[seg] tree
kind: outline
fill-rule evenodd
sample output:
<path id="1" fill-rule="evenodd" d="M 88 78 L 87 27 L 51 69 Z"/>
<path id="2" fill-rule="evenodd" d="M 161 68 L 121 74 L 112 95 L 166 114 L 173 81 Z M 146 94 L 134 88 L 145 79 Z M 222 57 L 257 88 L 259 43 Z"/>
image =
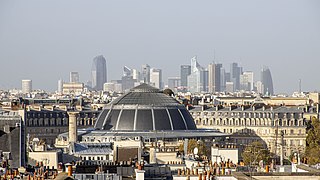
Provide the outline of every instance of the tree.
<path id="1" fill-rule="evenodd" d="M 162 92 L 165 94 L 169 96 L 175 95 L 174 94 L 174 93 L 171 89 L 167 88 L 169 89 L 166 89 Z"/>
<path id="2" fill-rule="evenodd" d="M 307 159 L 308 164 L 313 165 L 319 163 L 320 163 L 320 123 L 318 119 L 314 117 L 313 117 L 311 121 L 312 122 L 309 122 L 308 126 L 306 142 L 307 146 L 306 147 L 305 155 Z"/>
<path id="3" fill-rule="evenodd" d="M 244 151 L 242 154 L 242 156 L 244 163 L 248 165 L 253 164 L 253 165 L 256 164 L 262 160 L 264 161 L 268 161 L 270 156 L 269 152 L 260 141 L 256 141 L 251 143 L 244 149 Z"/>
<path id="4" fill-rule="evenodd" d="M 195 139 L 189 139 L 188 142 L 188 146 L 186 155 L 187 154 L 193 154 L 193 151 L 197 146 L 198 150 L 198 154 L 199 156 L 204 155 L 208 155 L 209 152 L 207 146 L 206 148 L 206 144 L 203 141 L 199 140 L 198 141 Z M 184 146 L 182 143 L 179 148 L 179 151 L 182 152 L 183 152 L 184 148 Z"/>

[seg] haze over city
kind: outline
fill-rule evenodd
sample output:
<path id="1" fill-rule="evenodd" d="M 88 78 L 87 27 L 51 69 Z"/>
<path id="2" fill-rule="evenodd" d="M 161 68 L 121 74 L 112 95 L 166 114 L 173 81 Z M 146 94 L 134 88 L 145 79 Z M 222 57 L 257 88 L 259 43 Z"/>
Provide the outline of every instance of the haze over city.
<path id="1" fill-rule="evenodd" d="M 320 14 L 319 10 L 320 2 L 316 1 L 266 1 L 262 2 L 252 1 L 230 1 L 226 2 L 210 1 L 195 2 L 191 1 L 163 1 L 159 2 L 139 1 L 93 1 L 56 1 L 46 2 L 33 0 L 29 1 L 13 1 L 0 1 L 0 47 L 1 75 L 0 89 L 21 88 L 21 79 L 32 79 L 34 89 L 43 89 L 53 91 L 57 89 L 57 81 L 61 78 L 67 80 L 70 71 L 78 71 L 80 75 L 80 81 L 85 82 L 90 79 L 90 73 L 93 57 L 102 54 L 107 60 L 108 80 L 119 79 L 122 74 L 122 67 L 127 66 L 132 68 L 141 69 L 141 64 L 146 64 L 163 70 L 163 80 L 166 84 L 167 76 L 179 76 L 180 65 L 189 64 L 192 57 L 197 55 L 199 63 L 204 66 L 214 61 L 221 63 L 228 69 L 230 63 L 237 62 L 247 70 L 254 71 L 258 79 L 260 69 L 265 65 L 269 67 L 273 77 L 275 93 L 290 93 L 298 90 L 298 80 L 302 79 L 302 91 L 312 91 L 320 89 L 315 73 L 320 65 Z"/>

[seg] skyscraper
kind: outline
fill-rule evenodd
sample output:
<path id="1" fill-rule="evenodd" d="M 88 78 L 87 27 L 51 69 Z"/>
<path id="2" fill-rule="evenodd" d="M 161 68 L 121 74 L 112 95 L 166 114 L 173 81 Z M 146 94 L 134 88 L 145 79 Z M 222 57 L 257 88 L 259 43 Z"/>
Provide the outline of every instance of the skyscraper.
<path id="1" fill-rule="evenodd" d="M 210 93 L 219 92 L 221 91 L 221 72 L 222 64 L 218 64 L 212 63 L 208 65 L 208 90 Z"/>
<path id="2" fill-rule="evenodd" d="M 137 82 L 140 81 L 140 72 L 136 69 L 132 69 L 132 73 L 133 79 L 137 81 Z"/>
<path id="3" fill-rule="evenodd" d="M 92 88 L 96 90 L 103 90 L 103 86 L 107 81 L 107 77 L 106 62 L 105 58 L 101 55 L 96 57 L 93 59 L 92 72 L 91 70 L 92 80 Z"/>
<path id="4" fill-rule="evenodd" d="M 263 85 L 263 94 L 272 95 L 274 94 L 273 83 L 273 82 L 272 78 L 271 73 L 268 67 L 267 68 L 266 66 L 262 68 L 261 73 L 261 81 Z"/>
<path id="5" fill-rule="evenodd" d="M 70 72 L 70 82 L 73 83 L 79 83 L 79 73 L 77 72 Z"/>
<path id="6" fill-rule="evenodd" d="M 191 73 L 191 66 L 189 65 L 181 65 L 180 69 L 180 73 L 181 83 L 182 88 L 187 88 L 188 86 L 188 77 Z"/>
<path id="7" fill-rule="evenodd" d="M 150 82 L 150 66 L 148 64 L 144 64 L 143 66 L 142 64 L 142 76 L 141 74 L 142 78 L 142 81 L 145 83 L 149 84 Z"/>
<path id="8" fill-rule="evenodd" d="M 58 87 L 57 91 L 58 93 L 62 93 L 63 91 L 63 80 L 61 79 L 59 80 L 58 81 Z"/>
<path id="9" fill-rule="evenodd" d="M 196 56 L 191 59 L 191 73 L 188 77 L 188 87 L 189 91 L 193 93 L 197 92 L 201 92 L 206 91 L 206 89 L 207 81 L 206 83 L 208 73 L 209 72 L 205 71 L 203 67 L 201 67 L 197 61 L 197 57 Z"/>
<path id="10" fill-rule="evenodd" d="M 240 76 L 242 73 L 242 68 L 237 65 L 239 64 L 235 63 L 232 63 L 230 67 L 230 79 L 234 84 L 234 89 L 236 90 L 240 90 Z"/>
<path id="11" fill-rule="evenodd" d="M 32 90 L 32 80 L 22 80 L 22 92 L 23 94 L 30 93 Z"/>
<path id="12" fill-rule="evenodd" d="M 123 71 L 123 75 L 121 80 L 122 88 L 123 91 L 126 91 L 134 87 L 134 83 L 137 81 L 134 79 L 133 78 L 132 72 L 133 72 L 129 67 L 125 66 L 124 65 Z"/>
<path id="13" fill-rule="evenodd" d="M 155 87 L 161 89 L 162 89 L 162 71 L 161 69 L 157 69 L 154 68 L 150 69 L 150 84 L 151 84 Z"/>
<path id="14" fill-rule="evenodd" d="M 124 77 L 131 76 L 132 76 L 132 71 L 129 67 L 125 66 L 123 68 L 123 75 Z"/>
<path id="15" fill-rule="evenodd" d="M 168 88 L 173 89 L 177 88 L 181 86 L 181 81 L 180 77 L 168 77 Z"/>
<path id="16" fill-rule="evenodd" d="M 253 91 L 254 89 L 254 84 L 253 84 L 254 82 L 253 77 L 254 79 L 253 74 L 253 72 L 251 71 L 246 71 L 241 75 L 240 76 L 240 89 L 242 90 L 249 91 Z"/>
<path id="17" fill-rule="evenodd" d="M 220 89 L 221 87 L 220 91 L 222 91 L 220 92 L 225 91 L 226 87 L 226 73 L 224 68 L 221 68 L 220 71 Z"/>

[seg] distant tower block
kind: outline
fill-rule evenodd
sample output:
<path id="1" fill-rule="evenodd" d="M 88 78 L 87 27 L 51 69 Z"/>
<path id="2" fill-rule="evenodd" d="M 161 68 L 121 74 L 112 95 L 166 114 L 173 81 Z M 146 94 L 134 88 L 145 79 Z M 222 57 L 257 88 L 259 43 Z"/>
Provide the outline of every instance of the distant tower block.
<path id="1" fill-rule="evenodd" d="M 79 113 L 80 112 L 68 112 L 69 118 L 69 141 L 70 143 L 74 143 L 77 142 L 77 117 Z"/>

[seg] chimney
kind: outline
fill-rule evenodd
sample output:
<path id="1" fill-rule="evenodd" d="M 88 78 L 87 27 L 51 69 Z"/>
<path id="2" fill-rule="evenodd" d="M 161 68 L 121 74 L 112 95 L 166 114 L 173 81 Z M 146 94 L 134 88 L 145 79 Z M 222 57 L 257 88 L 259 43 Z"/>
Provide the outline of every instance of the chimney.
<path id="1" fill-rule="evenodd" d="M 207 109 L 207 105 L 202 105 L 201 108 L 202 106 L 202 111 L 205 111 Z"/>
<path id="2" fill-rule="evenodd" d="M 10 132 L 10 126 L 9 125 L 5 125 L 4 128 L 4 132 L 7 134 L 11 133 Z"/>
<path id="3" fill-rule="evenodd" d="M 77 142 L 77 117 L 79 113 L 80 112 L 67 112 L 69 117 L 69 140 L 70 144 L 72 141 L 73 143 Z"/>

